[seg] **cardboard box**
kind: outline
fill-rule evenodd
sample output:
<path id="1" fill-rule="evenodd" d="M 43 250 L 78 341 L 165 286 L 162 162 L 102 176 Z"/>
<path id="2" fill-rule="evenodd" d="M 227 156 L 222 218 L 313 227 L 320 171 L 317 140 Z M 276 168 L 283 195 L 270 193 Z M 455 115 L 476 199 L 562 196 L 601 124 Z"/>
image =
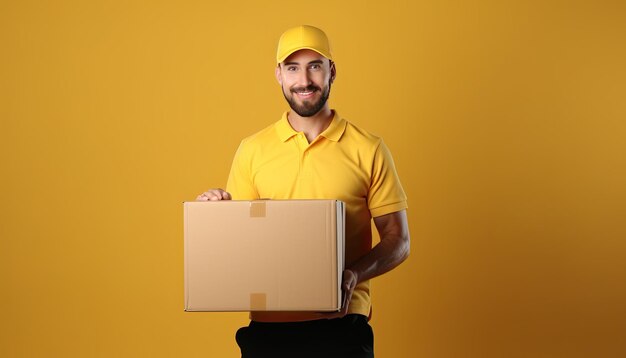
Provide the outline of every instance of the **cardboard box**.
<path id="1" fill-rule="evenodd" d="M 341 283 L 344 266 L 344 233 L 345 211 L 343 202 L 335 200 L 262 200 L 258 201 L 217 201 L 184 203 L 185 299 L 185 311 L 339 311 L 341 304 Z"/>

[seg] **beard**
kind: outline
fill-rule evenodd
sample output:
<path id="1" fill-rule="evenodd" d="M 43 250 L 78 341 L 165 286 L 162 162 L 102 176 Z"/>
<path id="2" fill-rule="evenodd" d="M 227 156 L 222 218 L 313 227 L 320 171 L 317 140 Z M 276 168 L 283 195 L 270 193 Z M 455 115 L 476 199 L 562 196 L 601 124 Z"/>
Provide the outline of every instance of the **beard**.
<path id="1" fill-rule="evenodd" d="M 330 83 L 322 89 L 318 86 L 312 85 L 305 87 L 297 87 L 289 90 L 290 95 L 288 95 L 283 87 L 282 93 L 289 104 L 291 109 L 295 111 L 300 117 L 311 117 L 318 113 L 325 105 L 329 97 L 331 84 Z M 306 100 L 300 104 L 296 102 L 296 92 L 305 92 L 312 91 L 312 92 L 321 91 L 321 96 L 317 102 L 313 102 Z"/>

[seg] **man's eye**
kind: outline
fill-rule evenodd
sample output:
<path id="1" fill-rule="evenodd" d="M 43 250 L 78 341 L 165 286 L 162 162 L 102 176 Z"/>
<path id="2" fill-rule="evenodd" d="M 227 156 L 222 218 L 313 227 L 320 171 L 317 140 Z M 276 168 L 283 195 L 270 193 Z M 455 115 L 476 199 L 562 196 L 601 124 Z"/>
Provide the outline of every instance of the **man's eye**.
<path id="1" fill-rule="evenodd" d="M 321 66 L 317 64 L 313 64 L 315 65 L 311 65 L 310 68 L 314 70 L 316 70 L 320 69 Z"/>
<path id="2" fill-rule="evenodd" d="M 294 66 L 291 66 L 287 67 L 287 70 L 290 71 L 296 71 L 297 69 L 298 68 Z"/>

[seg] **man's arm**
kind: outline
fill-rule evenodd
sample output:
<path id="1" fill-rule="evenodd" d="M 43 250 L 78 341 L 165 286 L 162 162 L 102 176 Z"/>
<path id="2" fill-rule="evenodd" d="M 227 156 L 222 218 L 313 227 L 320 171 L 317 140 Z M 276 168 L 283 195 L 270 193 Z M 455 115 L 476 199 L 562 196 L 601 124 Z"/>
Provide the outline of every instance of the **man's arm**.
<path id="1" fill-rule="evenodd" d="M 380 242 L 367 254 L 361 258 L 350 267 L 344 270 L 342 288 L 344 292 L 343 302 L 341 311 L 335 314 L 331 314 L 326 318 L 341 317 L 347 314 L 350 300 L 355 287 L 359 283 L 383 274 L 391 270 L 396 267 L 408 257 L 410 250 L 410 237 L 406 210 L 404 210 L 373 218 L 380 237 Z"/>
<path id="2" fill-rule="evenodd" d="M 354 273 L 357 279 L 357 283 L 365 281 L 390 271 L 401 263 L 408 257 L 410 250 L 410 238 L 406 210 L 400 211 L 374 218 L 374 222 L 378 231 L 380 238 L 380 242 L 367 254 L 360 259 L 348 269 Z"/>

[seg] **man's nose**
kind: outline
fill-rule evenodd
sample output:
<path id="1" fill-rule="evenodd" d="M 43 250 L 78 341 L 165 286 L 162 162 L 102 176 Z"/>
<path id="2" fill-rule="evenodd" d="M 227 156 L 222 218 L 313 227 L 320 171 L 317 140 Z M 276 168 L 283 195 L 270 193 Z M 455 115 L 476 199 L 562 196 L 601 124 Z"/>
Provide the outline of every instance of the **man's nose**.
<path id="1" fill-rule="evenodd" d="M 297 84 L 299 86 L 306 87 L 310 85 L 312 83 L 309 72 L 307 71 L 300 71 L 299 75 L 298 73 Z"/>

